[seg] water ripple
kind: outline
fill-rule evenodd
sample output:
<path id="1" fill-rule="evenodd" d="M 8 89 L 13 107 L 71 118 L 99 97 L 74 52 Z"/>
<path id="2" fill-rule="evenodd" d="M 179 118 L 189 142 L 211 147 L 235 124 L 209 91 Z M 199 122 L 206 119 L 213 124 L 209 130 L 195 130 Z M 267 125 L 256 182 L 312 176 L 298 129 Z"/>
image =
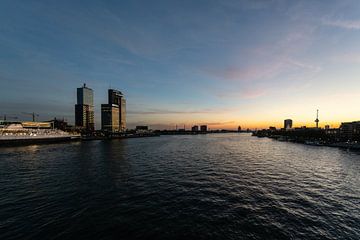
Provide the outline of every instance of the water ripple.
<path id="1" fill-rule="evenodd" d="M 9 239 L 192 239 L 360 239 L 360 154 L 333 148 L 308 146 L 252 137 L 247 134 L 216 134 L 196 136 L 167 136 L 155 138 L 102 141 L 9 148 L 0 148 L 0 239 Z"/>

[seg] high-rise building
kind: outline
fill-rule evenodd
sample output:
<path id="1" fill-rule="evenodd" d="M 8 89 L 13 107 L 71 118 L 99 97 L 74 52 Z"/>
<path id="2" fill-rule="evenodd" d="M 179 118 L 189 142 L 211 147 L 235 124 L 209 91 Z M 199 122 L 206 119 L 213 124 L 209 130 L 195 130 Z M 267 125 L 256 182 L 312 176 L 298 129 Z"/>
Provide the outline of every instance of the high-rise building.
<path id="1" fill-rule="evenodd" d="M 191 129 L 192 132 L 195 132 L 199 131 L 199 126 L 198 125 L 194 125 Z"/>
<path id="2" fill-rule="evenodd" d="M 341 123 L 340 129 L 340 133 L 342 139 L 343 137 L 343 140 L 360 140 L 360 121 L 356 121 L 352 122 L 345 122 Z"/>
<path id="3" fill-rule="evenodd" d="M 290 119 L 285 119 L 284 122 L 284 129 L 286 130 L 287 129 L 291 129 L 293 124 L 293 121 Z"/>
<path id="4" fill-rule="evenodd" d="M 102 119 L 101 118 L 102 126 L 102 130 L 106 131 L 115 132 L 122 132 L 126 130 L 126 101 L 123 95 L 120 91 L 112 89 L 108 89 L 108 104 L 103 104 L 101 105 Z"/>
<path id="5" fill-rule="evenodd" d="M 87 131 L 93 131 L 94 129 L 94 113 L 93 94 L 93 90 L 89 88 L 88 88 L 85 83 L 82 88 L 77 88 L 77 103 L 75 106 L 75 126 L 79 127 Z"/>
<path id="6" fill-rule="evenodd" d="M 201 125 L 200 127 L 200 131 L 203 132 L 207 132 L 208 128 L 207 130 L 207 125 Z"/>
<path id="7" fill-rule="evenodd" d="M 120 131 L 119 116 L 119 106 L 114 104 L 102 104 L 101 107 L 101 120 L 102 130 L 105 131 L 114 132 L 118 132 Z"/>
<path id="8" fill-rule="evenodd" d="M 120 116 L 119 115 L 120 126 L 120 130 L 122 131 L 126 131 L 126 101 L 124 97 L 122 97 L 121 100 L 121 105 L 119 106 L 120 108 L 119 112 Z"/>

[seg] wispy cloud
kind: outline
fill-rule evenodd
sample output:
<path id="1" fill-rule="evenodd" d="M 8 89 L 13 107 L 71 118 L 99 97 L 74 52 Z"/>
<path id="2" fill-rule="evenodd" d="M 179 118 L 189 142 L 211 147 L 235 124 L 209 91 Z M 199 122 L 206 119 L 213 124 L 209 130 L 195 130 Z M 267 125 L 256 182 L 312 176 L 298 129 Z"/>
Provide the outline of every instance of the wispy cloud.
<path id="1" fill-rule="evenodd" d="M 208 73 L 216 77 L 227 80 L 245 81 L 249 81 L 258 79 L 266 77 L 267 78 L 272 77 L 276 75 L 281 71 L 283 64 L 282 62 L 277 62 L 273 63 L 269 63 L 271 64 L 260 66 L 262 65 L 255 65 L 244 67 L 230 67 L 222 69 L 217 69 L 207 70 Z"/>
<path id="2" fill-rule="evenodd" d="M 321 22 L 325 25 L 331 26 L 348 29 L 355 30 L 360 30 L 360 20 L 344 20 L 340 19 L 334 20 L 329 19 L 325 19 Z"/>
<path id="3" fill-rule="evenodd" d="M 202 122 L 198 124 L 201 125 L 205 125 L 212 126 L 225 125 L 237 123 L 234 121 L 226 121 L 224 122 Z"/>
<path id="4" fill-rule="evenodd" d="M 270 79 L 279 75 L 287 71 L 294 69 L 301 69 L 306 71 L 317 72 L 321 71 L 321 67 L 297 60 L 285 56 L 283 57 L 275 58 L 273 62 L 269 62 L 268 64 L 263 64 L 253 65 L 245 67 L 241 67 L 237 68 L 235 67 L 231 67 L 223 69 L 217 69 L 207 70 L 207 74 L 208 73 L 220 79 L 238 81 L 245 82 L 249 82 L 257 80 L 265 80 Z"/>
<path id="5" fill-rule="evenodd" d="M 360 53 L 347 53 L 343 54 L 340 54 L 333 57 L 330 59 L 334 62 L 352 63 L 356 63 L 356 64 L 360 63 Z"/>
<path id="6" fill-rule="evenodd" d="M 135 114 L 146 115 L 152 115 L 171 114 L 203 114 L 214 113 L 223 111 L 225 110 L 213 110 L 209 109 L 195 110 L 186 111 L 180 110 L 177 111 L 165 109 L 148 109 L 150 110 L 132 111 L 127 111 L 128 114 L 137 115 Z"/>
<path id="7" fill-rule="evenodd" d="M 255 99 L 263 96 L 271 92 L 271 90 L 267 88 L 263 87 L 264 88 L 259 87 L 258 88 L 254 88 L 242 89 L 238 91 L 224 91 L 216 93 L 216 96 L 223 99 Z"/>

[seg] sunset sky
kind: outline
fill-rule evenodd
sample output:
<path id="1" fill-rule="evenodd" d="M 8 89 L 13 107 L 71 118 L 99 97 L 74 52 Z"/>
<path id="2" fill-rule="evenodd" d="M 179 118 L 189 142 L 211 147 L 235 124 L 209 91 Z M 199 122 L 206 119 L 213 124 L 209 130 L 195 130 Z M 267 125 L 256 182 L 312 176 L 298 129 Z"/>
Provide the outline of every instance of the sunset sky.
<path id="1" fill-rule="evenodd" d="M 74 106 L 76 99 L 76 88 L 85 83 L 94 90 L 96 127 L 100 129 L 100 104 L 107 101 L 106 93 L 109 87 L 121 90 L 127 98 L 127 121 L 130 128 L 136 125 L 148 125 L 155 129 L 173 128 L 178 125 L 208 124 L 211 129 L 222 128 L 259 128 L 282 125 L 285 118 L 293 118 L 295 126 L 306 125 L 315 126 L 316 109 L 320 109 L 320 125 L 330 124 L 335 127 L 342 121 L 360 120 L 360 0 L 315 1 L 247 0 L 243 1 L 227 0 L 135 1 L 73 1 L 25 1 L 1 0 L 0 5 L 0 115 L 13 114 L 28 120 L 21 112 L 37 112 L 40 120 L 48 120 L 54 117 L 66 118 L 70 123 L 74 123 Z"/>

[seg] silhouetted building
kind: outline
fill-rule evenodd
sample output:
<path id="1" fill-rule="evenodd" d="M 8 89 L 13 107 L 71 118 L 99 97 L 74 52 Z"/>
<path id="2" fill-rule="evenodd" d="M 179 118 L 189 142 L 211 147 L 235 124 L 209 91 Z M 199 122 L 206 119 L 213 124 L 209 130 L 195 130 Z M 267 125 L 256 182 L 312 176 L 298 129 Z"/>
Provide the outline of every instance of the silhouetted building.
<path id="1" fill-rule="evenodd" d="M 197 125 L 193 125 L 195 126 L 192 126 L 191 130 L 192 132 L 196 132 L 199 131 L 199 126 Z"/>
<path id="2" fill-rule="evenodd" d="M 141 130 L 145 131 L 149 130 L 148 126 L 136 126 L 136 130 Z"/>
<path id="3" fill-rule="evenodd" d="M 325 130 L 324 130 L 326 135 L 331 135 L 333 137 L 339 138 L 340 136 L 340 129 L 338 128 L 332 128 L 328 127 L 330 128 L 325 128 Z"/>
<path id="4" fill-rule="evenodd" d="M 85 83 L 82 88 L 77 88 L 77 103 L 75 106 L 75 126 L 83 129 L 89 131 L 93 131 L 94 129 L 94 113 L 93 94 L 93 90 L 89 88 L 88 88 Z"/>
<path id="5" fill-rule="evenodd" d="M 126 130 L 126 101 L 123 95 L 120 91 L 112 89 L 108 89 L 108 104 L 102 104 L 101 107 L 101 116 L 102 130 L 112 132 L 122 132 Z"/>
<path id="6" fill-rule="evenodd" d="M 290 129 L 292 128 L 293 122 L 291 119 L 288 119 L 284 120 L 284 128 L 285 130 Z"/>
<path id="7" fill-rule="evenodd" d="M 200 127 L 200 131 L 203 132 L 207 132 L 208 128 L 207 130 L 207 125 L 201 125 Z"/>
<path id="8" fill-rule="evenodd" d="M 316 121 L 315 119 L 316 127 L 317 128 L 319 128 L 319 110 L 317 110 Z"/>
<path id="9" fill-rule="evenodd" d="M 345 122 L 341 124 L 340 129 L 340 137 L 346 140 L 360 140 L 360 121 L 356 121 L 352 122 Z"/>
<path id="10" fill-rule="evenodd" d="M 118 105 L 106 104 L 101 104 L 101 127 L 103 131 L 114 132 L 118 132 L 120 131 L 119 112 L 119 107 Z"/>
<path id="11" fill-rule="evenodd" d="M 55 129 L 59 129 L 64 131 L 67 130 L 68 126 L 68 124 L 64 119 L 60 119 L 54 118 L 55 119 L 48 121 L 51 122 L 53 128 Z"/>

